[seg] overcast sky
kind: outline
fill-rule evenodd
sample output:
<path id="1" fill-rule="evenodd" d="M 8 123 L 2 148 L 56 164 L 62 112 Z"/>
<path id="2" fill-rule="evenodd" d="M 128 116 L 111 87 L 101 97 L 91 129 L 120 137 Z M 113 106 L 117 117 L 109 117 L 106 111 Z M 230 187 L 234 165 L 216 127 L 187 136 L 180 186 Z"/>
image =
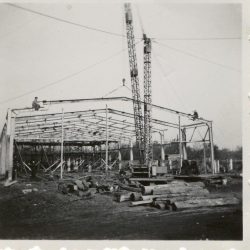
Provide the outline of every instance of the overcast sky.
<path id="1" fill-rule="evenodd" d="M 129 88 L 130 86 L 129 69 L 126 38 L 118 34 L 125 34 L 123 4 L 18 4 L 19 6 L 84 26 L 115 33 L 113 34 L 92 30 L 46 17 L 5 4 L 0 4 L 0 67 L 1 71 L 0 84 L 1 88 L 0 97 L 0 128 L 2 128 L 8 108 L 30 106 L 34 96 L 38 96 L 40 100 L 101 97 L 121 85 L 122 78 L 126 79 Z M 214 137 L 215 143 L 222 147 L 234 148 L 241 145 L 241 5 L 233 4 L 164 4 L 155 2 L 154 4 L 132 4 L 134 17 L 135 37 L 142 38 L 142 28 L 149 37 L 153 37 L 152 68 L 152 103 L 190 113 L 196 109 L 201 116 L 214 122 Z M 137 48 L 137 54 L 140 76 L 142 81 L 143 66 L 142 43 L 138 43 Z M 126 89 L 121 89 L 111 95 L 116 96 L 126 95 L 131 98 L 131 93 Z M 143 86 L 141 80 L 141 91 Z"/>

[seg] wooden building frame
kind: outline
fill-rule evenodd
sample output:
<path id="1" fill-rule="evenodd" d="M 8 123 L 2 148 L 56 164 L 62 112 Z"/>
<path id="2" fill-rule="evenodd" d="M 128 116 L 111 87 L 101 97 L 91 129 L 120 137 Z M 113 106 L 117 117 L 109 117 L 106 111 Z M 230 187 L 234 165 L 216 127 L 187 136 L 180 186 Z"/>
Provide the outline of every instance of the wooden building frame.
<path id="1" fill-rule="evenodd" d="M 0 174 L 6 174 L 8 171 L 8 179 L 12 181 L 13 155 L 14 142 L 18 144 L 36 144 L 40 145 L 61 144 L 61 167 L 63 162 L 63 146 L 67 144 L 98 145 L 105 144 L 106 156 L 106 166 L 108 161 L 108 148 L 109 142 L 116 142 L 119 146 L 122 140 L 130 143 L 132 149 L 132 139 L 135 138 L 134 114 L 110 108 L 106 105 L 107 108 L 65 112 L 44 113 L 42 107 L 38 112 L 31 108 L 8 109 L 6 120 L 1 133 L 0 142 Z M 193 143 L 193 135 L 198 127 L 206 127 L 206 132 L 203 139 L 199 141 L 210 145 L 210 156 L 212 167 L 212 172 L 215 173 L 213 136 L 212 121 L 201 118 L 193 119 L 193 115 L 182 112 L 157 105 L 152 104 L 152 108 L 161 110 L 173 114 L 178 118 L 178 122 L 174 123 L 163 119 L 160 120 L 153 117 L 152 122 L 152 131 L 160 134 L 169 127 L 176 129 L 179 134 L 179 149 L 180 159 L 187 159 L 185 148 L 187 143 Z M 103 102 L 108 103 L 112 101 L 132 102 L 132 98 L 122 97 L 110 97 L 106 98 L 95 98 L 81 99 L 61 100 L 41 101 L 42 106 L 61 104 L 87 102 Z M 193 130 L 192 136 L 188 141 L 185 135 L 185 130 Z M 181 117 L 185 117 L 191 120 L 188 124 L 181 124 Z M 119 160 L 122 157 L 119 152 Z M 61 169 L 61 178 L 63 173 Z M 162 153 L 162 159 L 164 158 Z"/>

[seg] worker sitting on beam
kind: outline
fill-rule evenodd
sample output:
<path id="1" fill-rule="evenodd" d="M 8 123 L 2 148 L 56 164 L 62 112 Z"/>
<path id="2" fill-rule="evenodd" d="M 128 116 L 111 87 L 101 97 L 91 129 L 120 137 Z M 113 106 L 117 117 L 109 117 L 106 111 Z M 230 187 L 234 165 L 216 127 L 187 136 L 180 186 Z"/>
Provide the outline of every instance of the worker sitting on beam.
<path id="1" fill-rule="evenodd" d="M 34 108 L 37 112 L 40 108 L 40 106 L 38 102 L 38 97 L 35 97 L 35 98 L 32 103 L 32 108 Z"/>

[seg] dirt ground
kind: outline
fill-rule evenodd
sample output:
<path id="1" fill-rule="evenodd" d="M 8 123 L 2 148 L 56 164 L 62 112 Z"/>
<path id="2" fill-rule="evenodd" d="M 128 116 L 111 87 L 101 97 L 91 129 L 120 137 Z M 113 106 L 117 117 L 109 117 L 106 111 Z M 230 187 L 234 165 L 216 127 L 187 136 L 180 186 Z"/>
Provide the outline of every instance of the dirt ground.
<path id="1" fill-rule="evenodd" d="M 171 212 L 166 210 L 161 210 L 148 206 L 129 207 L 129 202 L 118 203 L 114 201 L 112 194 L 94 194 L 93 198 L 83 199 L 74 195 L 65 195 L 58 192 L 58 182 L 41 180 L 33 181 L 24 179 L 9 187 L 4 187 L 0 183 L 0 239 L 85 239 L 92 240 L 96 239 L 151 240 L 242 240 L 242 205 L 223 207 L 218 207 Z M 226 187 L 210 188 L 211 192 L 223 193 L 233 192 L 237 197 L 241 199 L 242 189 L 242 180 L 238 178 L 230 181 Z M 22 190 L 27 188 L 38 189 L 30 193 L 23 194 Z"/>

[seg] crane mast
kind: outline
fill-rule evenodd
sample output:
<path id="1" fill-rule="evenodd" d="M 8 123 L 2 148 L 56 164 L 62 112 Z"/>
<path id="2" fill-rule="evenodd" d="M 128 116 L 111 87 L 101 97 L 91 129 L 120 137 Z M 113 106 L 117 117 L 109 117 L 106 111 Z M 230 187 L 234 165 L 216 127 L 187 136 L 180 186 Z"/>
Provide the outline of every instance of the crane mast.
<path id="1" fill-rule="evenodd" d="M 130 75 L 131 79 L 132 95 L 133 101 L 134 117 L 135 123 L 136 141 L 138 142 L 141 159 L 143 158 L 143 151 L 145 147 L 143 145 L 143 139 L 144 141 L 143 132 L 143 121 L 141 104 L 140 91 L 138 72 L 137 61 L 135 45 L 134 31 L 133 28 L 133 21 L 131 7 L 130 3 L 126 3 L 124 4 L 125 12 L 126 30 L 127 34 L 128 52 L 129 57 Z"/>
<path id="2" fill-rule="evenodd" d="M 152 138 L 151 128 L 152 128 L 151 122 L 152 120 L 152 100 L 151 79 L 151 39 L 146 36 L 146 34 L 143 34 L 144 46 L 144 99 L 144 160 L 147 167 L 151 164 L 153 155 Z"/>

